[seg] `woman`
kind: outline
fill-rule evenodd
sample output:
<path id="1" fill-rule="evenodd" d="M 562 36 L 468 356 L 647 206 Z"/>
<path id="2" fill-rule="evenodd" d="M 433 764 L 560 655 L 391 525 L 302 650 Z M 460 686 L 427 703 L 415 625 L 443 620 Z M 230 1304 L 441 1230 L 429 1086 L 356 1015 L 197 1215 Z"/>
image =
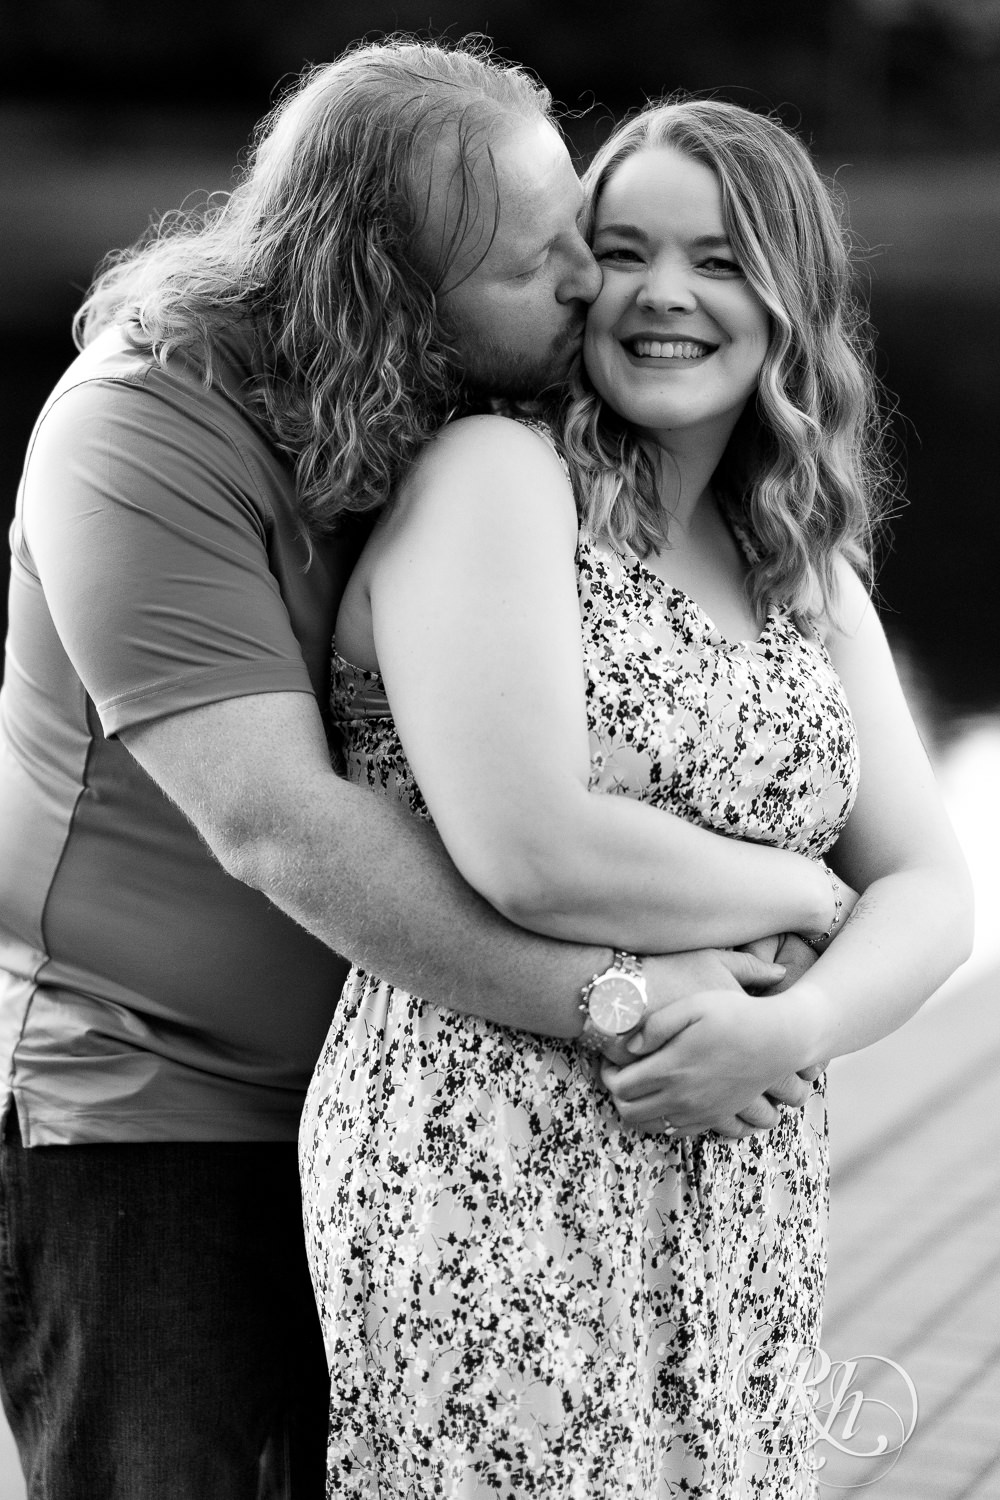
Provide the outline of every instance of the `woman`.
<path id="1" fill-rule="evenodd" d="M 828 196 L 802 147 L 775 123 L 724 103 L 685 102 L 652 108 L 614 133 L 588 173 L 592 241 L 605 281 L 588 319 L 582 374 L 560 437 L 567 472 L 548 433 L 499 416 L 456 421 L 432 445 L 373 534 L 338 616 L 334 711 L 344 726 L 350 772 L 430 815 L 464 876 L 509 917 L 554 936 L 600 938 L 619 947 L 618 1025 L 592 986 L 582 1000 L 584 1046 L 553 1042 L 428 1004 L 354 971 L 309 1094 L 301 1136 L 307 1231 L 334 1382 L 328 1483 L 334 1495 L 780 1496 L 812 1493 L 809 1415 L 792 1401 L 794 1365 L 818 1345 L 827 1167 L 822 1087 L 767 1134 L 711 1134 L 769 1081 L 870 1043 L 903 1022 L 966 954 L 967 879 L 857 569 L 865 569 L 875 487 L 871 384 L 856 350 L 845 247 Z M 825 948 L 814 969 L 779 995 L 709 994 L 652 1009 L 641 992 L 641 953 L 743 943 L 791 930 Z M 622 1036 L 637 1061 L 595 1074 L 593 1050 L 615 1051 Z"/>

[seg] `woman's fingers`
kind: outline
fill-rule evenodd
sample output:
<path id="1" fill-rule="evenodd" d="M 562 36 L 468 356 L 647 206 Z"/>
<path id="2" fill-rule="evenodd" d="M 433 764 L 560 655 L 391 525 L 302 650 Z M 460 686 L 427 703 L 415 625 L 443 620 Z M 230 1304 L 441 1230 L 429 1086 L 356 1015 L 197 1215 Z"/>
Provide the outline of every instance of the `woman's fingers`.
<path id="1" fill-rule="evenodd" d="M 639 1028 L 630 1036 L 624 1045 L 630 1063 L 654 1053 L 681 1034 L 693 1019 L 693 1001 L 676 1001 L 650 1013 Z"/>

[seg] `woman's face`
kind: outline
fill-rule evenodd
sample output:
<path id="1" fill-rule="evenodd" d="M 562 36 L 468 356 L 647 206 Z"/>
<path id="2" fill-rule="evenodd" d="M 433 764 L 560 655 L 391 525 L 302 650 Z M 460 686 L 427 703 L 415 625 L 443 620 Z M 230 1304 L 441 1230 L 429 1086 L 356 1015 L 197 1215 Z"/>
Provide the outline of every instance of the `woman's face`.
<path id="1" fill-rule="evenodd" d="M 643 434 L 669 448 L 681 437 L 702 437 L 721 451 L 749 397 L 754 393 L 769 339 L 769 317 L 735 260 L 724 227 L 720 184 L 711 168 L 670 146 L 645 147 L 621 163 L 605 184 L 596 207 L 593 250 L 603 273 L 603 287 L 588 313 L 583 356 L 592 383 L 604 401 Z"/>

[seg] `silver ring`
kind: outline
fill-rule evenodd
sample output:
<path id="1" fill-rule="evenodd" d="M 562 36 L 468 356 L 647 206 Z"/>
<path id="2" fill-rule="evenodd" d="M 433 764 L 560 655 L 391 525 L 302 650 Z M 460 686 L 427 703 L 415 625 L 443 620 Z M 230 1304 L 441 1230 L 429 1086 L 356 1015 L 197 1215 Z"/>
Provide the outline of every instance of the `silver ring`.
<path id="1" fill-rule="evenodd" d="M 661 1130 L 664 1134 L 671 1135 L 675 1133 L 677 1128 L 664 1118 L 661 1122 Z"/>

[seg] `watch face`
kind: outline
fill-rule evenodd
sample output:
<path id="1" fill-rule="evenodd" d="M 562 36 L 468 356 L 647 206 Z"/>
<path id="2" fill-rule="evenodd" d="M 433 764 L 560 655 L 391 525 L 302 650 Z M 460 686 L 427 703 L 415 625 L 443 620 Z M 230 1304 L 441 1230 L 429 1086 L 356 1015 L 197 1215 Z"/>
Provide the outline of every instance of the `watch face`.
<path id="1" fill-rule="evenodd" d="M 588 1010 L 594 1025 L 601 1031 L 609 1035 L 620 1035 L 630 1030 L 638 1024 L 646 1009 L 646 1000 L 643 992 L 637 983 L 625 974 L 612 974 L 603 977 L 594 983 L 589 995 Z"/>

